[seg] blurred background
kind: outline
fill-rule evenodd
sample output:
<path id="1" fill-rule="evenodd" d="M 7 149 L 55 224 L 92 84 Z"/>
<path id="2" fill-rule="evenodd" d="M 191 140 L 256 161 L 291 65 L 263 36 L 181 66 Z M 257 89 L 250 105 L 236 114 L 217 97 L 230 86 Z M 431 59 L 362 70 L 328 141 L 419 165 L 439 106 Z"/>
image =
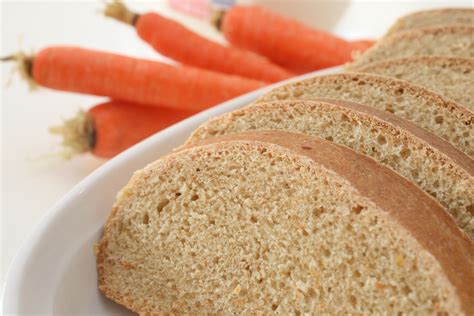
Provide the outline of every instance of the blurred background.
<path id="1" fill-rule="evenodd" d="M 49 208 L 77 183 L 106 161 L 86 154 L 66 161 L 61 154 L 60 138 L 49 134 L 48 127 L 60 124 L 63 119 L 73 116 L 81 109 L 86 109 L 107 99 L 61 92 L 41 88 L 32 92 L 24 81 L 12 71 L 12 64 L 2 64 L 0 82 L 1 110 L 1 249 L 1 284 L 3 285 L 7 268 L 21 242 Z M 0 56 L 4 56 L 20 51 L 33 52 L 51 45 L 74 45 L 167 62 L 173 62 L 158 54 L 137 36 L 133 28 L 104 17 L 101 12 L 104 1 L 3 1 L 0 6 L 1 38 Z M 342 0 L 336 1 L 300 0 L 242 0 L 241 4 L 260 4 L 274 11 L 348 39 L 365 38 L 377 38 L 400 16 L 409 12 L 436 7 L 472 7 L 472 1 L 370 1 Z M 165 16 L 173 18 L 193 30 L 213 40 L 224 43 L 223 37 L 208 23 L 204 1 L 161 0 L 157 1 L 126 1 L 130 8 L 137 12 L 155 11 Z M 189 15 L 191 5 L 197 5 L 200 9 Z M 233 1 L 220 0 L 220 4 L 230 5 Z"/>

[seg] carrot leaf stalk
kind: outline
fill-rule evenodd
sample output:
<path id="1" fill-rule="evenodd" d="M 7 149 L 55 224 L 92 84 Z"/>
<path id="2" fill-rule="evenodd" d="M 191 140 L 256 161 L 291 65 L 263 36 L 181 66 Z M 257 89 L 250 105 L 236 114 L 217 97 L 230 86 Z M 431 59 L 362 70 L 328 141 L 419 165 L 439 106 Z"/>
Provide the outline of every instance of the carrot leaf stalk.
<path id="1" fill-rule="evenodd" d="M 22 79 L 24 79 L 28 84 L 30 90 L 34 90 L 39 87 L 33 79 L 32 74 L 33 57 L 25 53 L 20 51 L 18 53 L 0 58 L 0 62 L 14 62 L 16 65 L 16 69 Z"/>
<path id="2" fill-rule="evenodd" d="M 49 133 L 62 136 L 62 144 L 64 147 L 64 158 L 70 159 L 76 155 L 90 151 L 94 146 L 95 140 L 94 123 L 92 117 L 87 113 L 81 110 L 75 117 L 65 120 L 62 125 L 49 127 Z"/>
<path id="3" fill-rule="evenodd" d="M 105 8 L 104 11 L 104 15 L 112 18 L 127 24 L 134 25 L 137 18 L 138 18 L 138 14 L 135 13 L 129 10 L 125 4 L 122 1 L 118 0 L 114 0 L 112 1 L 107 3 Z"/>
<path id="4" fill-rule="evenodd" d="M 226 11 L 222 9 L 213 9 L 210 14 L 209 23 L 215 28 L 219 31 L 221 31 L 221 29 L 224 17 Z"/>

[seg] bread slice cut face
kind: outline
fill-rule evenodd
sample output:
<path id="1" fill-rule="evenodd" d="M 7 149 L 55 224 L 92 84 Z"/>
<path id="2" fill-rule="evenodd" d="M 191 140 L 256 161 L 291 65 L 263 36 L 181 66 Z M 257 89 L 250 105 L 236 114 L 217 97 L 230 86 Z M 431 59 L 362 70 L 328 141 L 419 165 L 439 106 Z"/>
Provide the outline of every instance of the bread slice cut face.
<path id="1" fill-rule="evenodd" d="M 472 111 L 474 110 L 474 58 L 465 58 L 445 56 L 418 56 L 416 57 L 411 57 L 392 59 L 369 64 L 360 68 L 354 69 L 354 71 L 386 76 L 408 81 L 425 87 L 452 100 L 467 107 Z"/>
<path id="2" fill-rule="evenodd" d="M 412 124 L 393 115 L 368 106 L 352 103 L 333 100 L 324 100 L 320 101 L 295 101 L 260 103 L 216 117 L 200 126 L 188 140 L 188 144 L 197 143 L 204 139 L 253 130 L 279 130 L 303 133 L 330 140 L 337 144 L 349 147 L 360 153 L 368 156 L 397 172 L 418 185 L 426 192 L 436 198 L 456 220 L 458 226 L 474 240 L 474 216 L 472 215 L 474 206 L 474 161 L 441 139 Z"/>
<path id="3" fill-rule="evenodd" d="M 470 25 L 474 25 L 474 9 L 464 8 L 448 8 L 444 9 L 440 9 L 426 10 L 412 13 L 401 17 L 392 26 L 387 33 L 388 36 L 398 32 L 422 28 L 437 26 L 456 25 L 461 24 Z"/>
<path id="4" fill-rule="evenodd" d="M 457 25 L 441 26 L 411 30 L 398 33 L 382 38 L 372 47 L 366 51 L 353 62 L 347 65 L 347 70 L 359 67 L 370 63 L 393 58 L 426 55 L 439 55 L 474 58 L 474 26 L 472 25 Z"/>
<path id="5" fill-rule="evenodd" d="M 163 314 L 287 314 L 395 313 L 428 314 L 448 312 L 455 314 L 472 314 L 473 252 L 472 245 L 438 203 L 410 182 L 392 171 L 349 149 L 311 136 L 272 131 L 242 134 L 208 140 L 205 144 L 184 149 L 161 159 L 138 171 L 120 193 L 106 224 L 98 249 L 99 288 L 110 298 L 142 315 Z"/>
<path id="6" fill-rule="evenodd" d="M 277 87 L 256 101 L 261 102 L 288 100 L 312 100 L 316 98 L 327 98 L 353 102 L 368 105 L 378 109 L 390 112 L 423 128 L 449 142 L 472 158 L 474 157 L 474 112 L 459 104 L 423 87 L 405 81 L 387 77 L 363 73 L 339 73 L 331 75 L 319 76 Z"/>

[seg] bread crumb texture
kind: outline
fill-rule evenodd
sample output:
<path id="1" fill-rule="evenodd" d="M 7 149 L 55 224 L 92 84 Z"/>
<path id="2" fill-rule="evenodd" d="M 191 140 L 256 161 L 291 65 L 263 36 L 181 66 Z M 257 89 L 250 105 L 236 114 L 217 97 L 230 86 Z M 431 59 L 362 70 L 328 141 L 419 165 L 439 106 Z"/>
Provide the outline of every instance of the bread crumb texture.
<path id="1" fill-rule="evenodd" d="M 413 57 L 393 59 L 369 64 L 367 66 L 355 69 L 354 71 L 370 73 L 386 76 L 408 81 L 425 87 L 467 107 L 472 111 L 474 108 L 474 58 L 464 58 L 444 56 L 423 56 L 421 57 Z"/>
<path id="2" fill-rule="evenodd" d="M 444 25 L 457 25 L 461 24 L 468 25 L 474 25 L 474 10 L 471 8 L 447 8 L 445 9 L 441 9 L 425 10 L 409 14 L 401 17 L 396 22 L 389 30 L 387 34 L 391 35 L 398 32 L 407 30 L 423 28 Z"/>
<path id="3" fill-rule="evenodd" d="M 192 144 L 204 139 L 253 130 L 279 130 L 302 133 L 319 137 L 350 148 L 373 159 L 397 172 L 418 185 L 426 192 L 438 200 L 455 219 L 458 226 L 474 241 L 474 176 L 441 152 L 438 148 L 434 148 L 421 139 L 401 128 L 376 117 L 344 107 L 330 100 L 324 102 L 304 101 L 289 101 L 261 103 L 223 115 L 207 122 L 197 129 L 188 142 Z M 468 157 L 464 157 L 468 162 L 472 169 L 473 163 Z"/>
<path id="4" fill-rule="evenodd" d="M 286 85 L 275 89 L 260 98 L 256 102 L 263 102 L 283 100 L 312 100 L 316 98 L 326 98 L 350 101 L 371 106 L 394 114 L 419 126 L 444 139 L 471 157 L 474 157 L 474 116 L 473 112 L 422 87 L 400 80 L 363 73 L 341 73 L 337 74 L 317 77 Z"/>
<path id="5" fill-rule="evenodd" d="M 455 293 L 436 260 L 405 231 L 374 204 L 359 193 L 345 180 L 307 157 L 293 154 L 283 147 L 241 141 L 218 145 L 210 145 L 188 149 L 164 158 L 137 172 L 131 181 L 121 192 L 106 226 L 98 260 L 100 289 L 109 297 L 142 315 L 265 314 L 298 315 L 311 314 L 410 314 L 461 313 Z"/>
<path id="6" fill-rule="evenodd" d="M 427 56 L 452 56 L 474 58 L 474 27 L 472 24 L 460 25 L 441 25 L 399 32 L 385 37 L 381 39 L 372 47 L 366 51 L 358 58 L 353 62 L 347 65 L 347 69 L 350 69 L 371 63 L 392 58 L 429 55 Z"/>

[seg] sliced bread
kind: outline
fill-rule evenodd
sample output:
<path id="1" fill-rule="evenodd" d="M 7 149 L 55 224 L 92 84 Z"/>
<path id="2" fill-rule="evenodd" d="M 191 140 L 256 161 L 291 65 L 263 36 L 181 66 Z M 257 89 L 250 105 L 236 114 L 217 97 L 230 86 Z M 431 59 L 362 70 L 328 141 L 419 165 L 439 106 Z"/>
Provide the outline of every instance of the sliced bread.
<path id="1" fill-rule="evenodd" d="M 426 10 L 412 13 L 399 18 L 389 30 L 386 35 L 390 35 L 401 31 L 443 25 L 463 24 L 470 25 L 474 25 L 474 10 L 467 8 L 448 8 L 444 9 L 440 9 Z"/>
<path id="2" fill-rule="evenodd" d="M 355 69 L 352 71 L 370 73 L 402 79 L 425 87 L 470 108 L 474 111 L 474 58 L 467 58 L 443 56 L 419 56 L 385 60 L 373 63 Z"/>
<path id="3" fill-rule="evenodd" d="M 293 315 L 316 314 L 435 314 L 473 315 L 474 252 L 473 245 L 459 230 L 440 205 L 409 181 L 372 160 L 349 149 L 311 136 L 273 131 L 251 133 L 211 139 L 208 144 L 185 149 L 161 159 L 138 171 L 118 196 L 98 248 L 99 287 L 108 297 L 142 315 L 271 314 Z"/>
<path id="4" fill-rule="evenodd" d="M 474 26 L 470 25 L 457 25 L 455 26 L 444 26 L 412 30 L 398 33 L 381 39 L 372 47 L 356 58 L 354 62 L 348 64 L 345 69 L 349 70 L 374 62 L 394 58 L 425 55 L 441 55 L 462 57 L 466 57 L 470 58 L 474 57 Z"/>
<path id="5" fill-rule="evenodd" d="M 372 106 L 382 110 L 388 111 L 421 127 L 446 140 L 472 158 L 474 154 L 474 112 L 425 88 L 404 81 L 386 77 L 362 73 L 341 73 L 324 76 L 320 76 L 289 84 L 276 88 L 260 98 L 257 102 L 263 102 L 294 99 L 299 100 L 311 100 L 317 98 L 327 98 L 344 100 Z"/>
<path id="6" fill-rule="evenodd" d="M 459 227 L 474 241 L 474 161 L 443 140 L 407 121 L 403 120 L 388 112 L 378 110 L 372 107 L 351 103 L 332 100 L 314 101 L 290 101 L 262 103 L 222 115 L 209 121 L 198 128 L 188 140 L 188 144 L 198 143 L 203 139 L 252 130 L 283 130 L 291 132 L 298 132 L 316 136 L 330 140 L 337 144 L 349 147 L 360 153 L 370 156 L 378 162 L 391 168 L 415 183 L 438 200 L 455 219 Z"/>

